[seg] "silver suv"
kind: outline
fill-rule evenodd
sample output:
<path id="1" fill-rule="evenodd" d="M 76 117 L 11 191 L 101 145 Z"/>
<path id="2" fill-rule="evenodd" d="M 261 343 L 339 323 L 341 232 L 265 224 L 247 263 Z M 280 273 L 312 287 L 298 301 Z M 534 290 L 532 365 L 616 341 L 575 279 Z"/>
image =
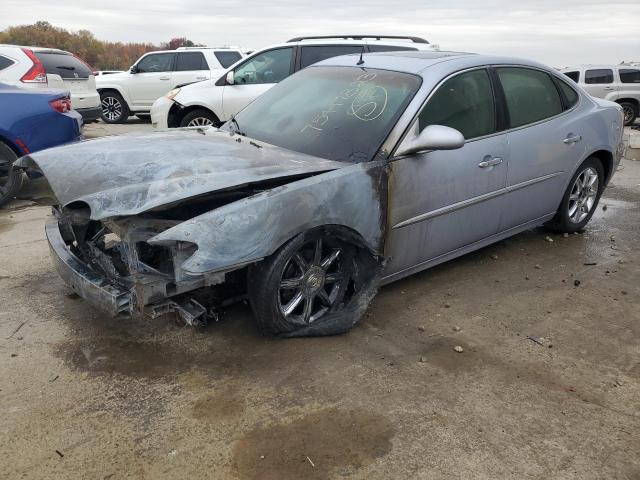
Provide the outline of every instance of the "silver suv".
<path id="1" fill-rule="evenodd" d="M 632 125 L 640 112 L 640 67 L 623 64 L 619 65 L 590 65 L 572 68 L 565 68 L 560 71 L 577 83 L 592 96 L 616 102 L 623 107 L 625 125 Z"/>

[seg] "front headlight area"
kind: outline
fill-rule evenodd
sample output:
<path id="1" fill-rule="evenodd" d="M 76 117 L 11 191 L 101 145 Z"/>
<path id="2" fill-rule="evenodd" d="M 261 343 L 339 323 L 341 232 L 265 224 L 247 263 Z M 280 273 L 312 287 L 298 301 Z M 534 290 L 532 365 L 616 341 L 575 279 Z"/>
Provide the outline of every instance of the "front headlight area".
<path id="1" fill-rule="evenodd" d="M 182 88 L 176 88 L 172 90 L 171 90 L 166 94 L 166 98 L 167 98 L 170 100 L 174 100 L 175 97 L 180 93 L 181 89 Z"/>

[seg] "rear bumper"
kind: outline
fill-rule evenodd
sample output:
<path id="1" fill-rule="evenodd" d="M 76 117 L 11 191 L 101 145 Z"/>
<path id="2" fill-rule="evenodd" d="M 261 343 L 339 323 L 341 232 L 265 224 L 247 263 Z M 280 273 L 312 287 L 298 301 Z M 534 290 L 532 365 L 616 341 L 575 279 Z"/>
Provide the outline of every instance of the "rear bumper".
<path id="1" fill-rule="evenodd" d="M 51 257 L 56 270 L 65 283 L 87 302 L 113 316 L 123 313 L 132 314 L 134 307 L 133 295 L 128 291 L 115 287 L 104 277 L 96 272 L 72 253 L 64 241 L 60 232 L 57 219 L 48 219 L 45 229 L 46 235 L 49 245 Z"/>
<path id="2" fill-rule="evenodd" d="M 85 124 L 91 122 L 95 121 L 99 119 L 101 115 L 101 107 L 80 108 L 75 110 L 82 116 L 83 121 Z"/>

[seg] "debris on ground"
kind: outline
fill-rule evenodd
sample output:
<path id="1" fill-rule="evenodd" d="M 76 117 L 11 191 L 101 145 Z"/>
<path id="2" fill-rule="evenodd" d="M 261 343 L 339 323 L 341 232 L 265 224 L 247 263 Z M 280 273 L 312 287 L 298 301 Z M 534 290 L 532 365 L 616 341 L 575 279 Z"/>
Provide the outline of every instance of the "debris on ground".
<path id="1" fill-rule="evenodd" d="M 564 234 L 563 232 L 563 237 L 566 238 L 570 237 L 569 236 L 569 235 L 566 231 Z"/>
<path id="2" fill-rule="evenodd" d="M 583 265 L 586 266 L 593 266 L 597 265 L 597 262 L 584 262 Z"/>
<path id="3" fill-rule="evenodd" d="M 60 452 L 60 451 L 56 449 L 55 452 L 62 458 L 64 458 L 64 454 Z"/>
<path id="4" fill-rule="evenodd" d="M 425 327 L 423 326 L 418 326 L 418 330 L 422 332 L 426 331 L 425 330 Z"/>
<path id="5" fill-rule="evenodd" d="M 59 377 L 60 376 L 56 374 L 56 375 L 51 377 L 49 380 L 50 383 L 52 383 L 58 379 Z"/>
<path id="6" fill-rule="evenodd" d="M 615 236 L 613 235 L 610 236 L 610 241 L 613 242 L 615 242 Z"/>
<path id="7" fill-rule="evenodd" d="M 581 284 L 580 280 L 576 280 L 578 279 L 574 280 L 574 286 L 576 286 L 576 287 L 580 285 Z"/>
<path id="8" fill-rule="evenodd" d="M 309 462 L 311 464 L 312 468 L 315 468 L 315 465 L 311 459 L 307 456 L 306 457 L 306 458 Z"/>
<path id="9" fill-rule="evenodd" d="M 530 336 L 525 337 L 529 340 L 530 340 L 539 345 L 544 346 L 544 343 L 539 339 L 535 337 L 531 336 Z"/>
<path id="10" fill-rule="evenodd" d="M 422 356 L 421 356 L 419 360 L 420 363 L 425 363 L 426 361 L 426 357 Z"/>
<path id="11" fill-rule="evenodd" d="M 444 304 L 444 308 L 450 308 L 451 306 L 450 304 L 446 303 Z"/>
<path id="12" fill-rule="evenodd" d="M 453 332 L 454 331 L 458 332 L 462 330 L 463 329 L 459 326 L 454 326 L 453 328 Z"/>
<path id="13" fill-rule="evenodd" d="M 545 238 L 545 242 L 546 241 L 550 243 L 552 243 L 554 241 L 550 236 L 546 236 Z"/>
<path id="14" fill-rule="evenodd" d="M 603 211 L 606 211 L 608 207 L 607 206 L 605 203 L 602 208 Z"/>
<path id="15" fill-rule="evenodd" d="M 28 321 L 23 321 L 20 325 L 13 330 L 13 332 L 5 339 L 10 339 L 24 326 L 27 322 Z"/>
<path id="16" fill-rule="evenodd" d="M 498 259 L 498 255 L 496 254 L 491 254 L 490 257 L 491 259 L 496 260 Z"/>
<path id="17" fill-rule="evenodd" d="M 535 264 L 534 267 L 536 269 L 541 269 L 541 266 L 539 264 Z"/>
<path id="18" fill-rule="evenodd" d="M 458 353 L 462 353 L 464 350 L 462 346 L 456 346 L 452 349 Z"/>

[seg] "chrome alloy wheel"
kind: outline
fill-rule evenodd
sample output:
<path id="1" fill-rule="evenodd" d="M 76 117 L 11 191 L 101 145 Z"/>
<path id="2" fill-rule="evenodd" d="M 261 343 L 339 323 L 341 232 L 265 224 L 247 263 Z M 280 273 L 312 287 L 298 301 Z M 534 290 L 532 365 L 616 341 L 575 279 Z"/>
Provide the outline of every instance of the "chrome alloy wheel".
<path id="1" fill-rule="evenodd" d="M 102 99 L 101 103 L 102 113 L 104 117 L 111 121 L 116 121 L 121 117 L 122 113 L 122 107 L 121 103 L 117 98 L 108 96 Z"/>
<path id="2" fill-rule="evenodd" d="M 290 322 L 303 325 L 307 325 L 316 321 L 334 307 L 338 305 L 344 295 L 345 284 L 348 279 L 343 262 L 344 254 L 341 248 L 326 247 L 321 239 L 316 239 L 303 245 L 288 261 L 281 276 L 278 294 L 278 304 L 281 314 Z"/>
<path id="3" fill-rule="evenodd" d="M 629 124 L 634 118 L 635 118 L 636 114 L 632 106 L 628 104 L 624 104 L 623 106 L 624 122 L 625 125 Z"/>
<path id="4" fill-rule="evenodd" d="M 187 127 L 212 126 L 213 125 L 213 121 L 208 118 L 204 117 L 197 117 L 192 119 L 192 120 L 188 122 Z"/>
<path id="5" fill-rule="evenodd" d="M 582 222 L 590 213 L 596 201 L 599 188 L 599 181 L 598 174 L 594 168 L 588 167 L 580 173 L 573 184 L 569 198 L 568 209 L 568 214 L 570 221 L 577 224 Z"/>

